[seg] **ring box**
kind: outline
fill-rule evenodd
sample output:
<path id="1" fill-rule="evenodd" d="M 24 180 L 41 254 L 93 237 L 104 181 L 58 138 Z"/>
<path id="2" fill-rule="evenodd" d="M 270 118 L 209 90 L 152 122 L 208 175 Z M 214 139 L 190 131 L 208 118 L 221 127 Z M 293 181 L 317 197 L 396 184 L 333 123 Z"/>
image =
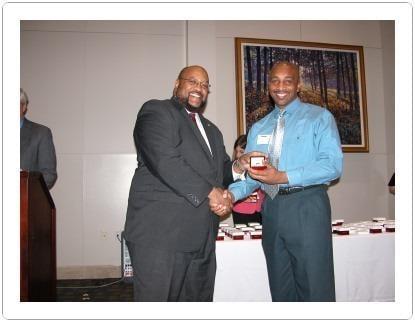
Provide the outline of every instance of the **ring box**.
<path id="1" fill-rule="evenodd" d="M 344 219 L 338 219 L 333 221 L 332 222 L 332 226 L 339 226 L 343 225 L 344 221 Z"/>
<path id="2" fill-rule="evenodd" d="M 244 232 L 240 231 L 233 231 L 232 233 L 231 231 L 230 237 L 234 240 L 243 240 L 244 238 L 244 234 L 245 236 Z"/>
<path id="3" fill-rule="evenodd" d="M 252 227 L 241 227 L 240 230 L 245 233 L 247 232 L 251 232 L 256 230 Z"/>
<path id="4" fill-rule="evenodd" d="M 254 232 L 250 232 L 250 238 L 253 239 L 262 239 L 262 231 L 252 231 Z"/>
<path id="5" fill-rule="evenodd" d="M 266 168 L 265 161 L 265 156 L 251 156 L 250 159 L 250 166 L 252 169 L 259 170 L 263 170 Z"/>
<path id="6" fill-rule="evenodd" d="M 221 241 L 221 240 L 223 241 L 225 237 L 225 233 L 223 232 L 218 232 L 218 234 L 216 238 L 217 241 Z"/>
<path id="7" fill-rule="evenodd" d="M 336 232 L 339 235 L 349 235 L 350 233 L 350 229 L 347 227 L 337 227 Z"/>
<path id="8" fill-rule="evenodd" d="M 381 226 L 377 226 L 373 225 L 374 226 L 369 226 L 369 232 L 373 234 L 374 233 L 382 233 L 382 228 Z"/>

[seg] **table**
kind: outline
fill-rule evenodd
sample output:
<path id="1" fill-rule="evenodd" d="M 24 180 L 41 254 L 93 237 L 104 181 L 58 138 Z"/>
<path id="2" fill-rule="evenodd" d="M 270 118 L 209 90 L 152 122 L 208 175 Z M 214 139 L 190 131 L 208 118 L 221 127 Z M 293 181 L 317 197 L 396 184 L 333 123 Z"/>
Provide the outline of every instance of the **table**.
<path id="1" fill-rule="evenodd" d="M 333 248 L 336 294 L 336 301 L 394 301 L 395 275 L 395 262 L 394 233 L 383 233 L 377 234 L 339 236 L 333 235 Z M 254 301 L 261 302 L 272 301 L 269 289 L 265 260 L 260 240 L 226 240 L 216 242 L 217 270 L 215 285 L 214 301 L 230 301 L 234 302 L 245 301 Z"/>

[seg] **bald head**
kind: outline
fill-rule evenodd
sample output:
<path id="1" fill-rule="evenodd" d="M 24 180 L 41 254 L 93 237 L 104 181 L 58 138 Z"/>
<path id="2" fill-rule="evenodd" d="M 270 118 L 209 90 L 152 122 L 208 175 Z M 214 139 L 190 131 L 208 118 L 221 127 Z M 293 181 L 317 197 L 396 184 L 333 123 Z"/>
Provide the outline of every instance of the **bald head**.
<path id="1" fill-rule="evenodd" d="M 209 90 L 209 79 L 207 71 L 203 67 L 196 65 L 183 68 L 179 74 L 174 87 L 173 95 L 178 98 L 181 103 L 185 105 L 188 110 L 194 112 L 201 112 L 206 103 Z"/>
<path id="2" fill-rule="evenodd" d="M 205 74 L 205 77 L 208 81 L 208 74 L 206 70 L 201 66 L 197 65 L 191 65 L 193 66 L 188 66 L 183 68 L 180 72 L 177 79 L 186 78 L 188 77 L 186 75 L 190 74 L 194 71 L 197 71 Z"/>
<path id="3" fill-rule="evenodd" d="M 299 82 L 299 69 L 297 65 L 286 61 L 282 61 L 274 64 L 271 69 L 269 75 L 269 87 L 268 85 L 269 92 L 274 102 L 280 109 L 284 109 L 288 105 L 297 98 L 297 93 L 300 89 Z"/>
<path id="4" fill-rule="evenodd" d="M 293 71 L 297 77 L 298 80 L 299 76 L 299 66 L 296 64 L 286 61 L 282 61 L 274 63 L 270 71 L 269 75 L 271 75 L 274 70 L 283 67 L 285 67 L 293 70 Z"/>

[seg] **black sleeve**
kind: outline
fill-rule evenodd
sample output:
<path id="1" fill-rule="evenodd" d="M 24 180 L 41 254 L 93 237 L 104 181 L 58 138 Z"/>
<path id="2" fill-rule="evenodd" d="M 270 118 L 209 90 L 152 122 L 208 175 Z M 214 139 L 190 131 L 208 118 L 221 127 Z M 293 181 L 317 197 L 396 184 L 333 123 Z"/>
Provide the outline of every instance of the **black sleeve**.
<path id="1" fill-rule="evenodd" d="M 56 155 L 51 130 L 48 128 L 41 128 L 44 129 L 38 148 L 38 166 L 43 176 L 45 181 L 48 188 L 51 189 L 57 179 L 56 160 Z"/>
<path id="2" fill-rule="evenodd" d="M 229 185 L 234 182 L 232 170 L 232 165 L 233 163 L 229 158 L 225 161 L 224 166 L 224 171 L 223 182 L 223 186 L 227 189 Z"/>
<path id="3" fill-rule="evenodd" d="M 395 185 L 395 173 L 394 173 L 391 178 L 388 184 L 389 187 L 394 187 Z"/>

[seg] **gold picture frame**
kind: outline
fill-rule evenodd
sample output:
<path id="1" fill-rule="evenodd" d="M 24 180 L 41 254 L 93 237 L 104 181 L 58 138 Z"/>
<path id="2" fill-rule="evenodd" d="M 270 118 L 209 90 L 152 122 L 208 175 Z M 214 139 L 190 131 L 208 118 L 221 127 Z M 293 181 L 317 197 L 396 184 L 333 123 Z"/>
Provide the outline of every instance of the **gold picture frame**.
<path id="1" fill-rule="evenodd" d="M 293 62 L 299 65 L 300 73 L 301 90 L 299 96 L 302 101 L 328 108 L 336 120 L 340 135 L 343 152 L 369 152 L 369 143 L 367 119 L 367 109 L 363 47 L 359 46 L 306 42 L 249 38 L 235 38 L 237 112 L 238 130 L 239 135 L 247 132 L 253 123 L 260 119 L 273 109 L 272 101 L 268 93 L 267 83 L 269 70 L 273 63 L 284 60 Z"/>

